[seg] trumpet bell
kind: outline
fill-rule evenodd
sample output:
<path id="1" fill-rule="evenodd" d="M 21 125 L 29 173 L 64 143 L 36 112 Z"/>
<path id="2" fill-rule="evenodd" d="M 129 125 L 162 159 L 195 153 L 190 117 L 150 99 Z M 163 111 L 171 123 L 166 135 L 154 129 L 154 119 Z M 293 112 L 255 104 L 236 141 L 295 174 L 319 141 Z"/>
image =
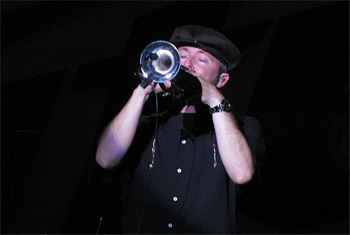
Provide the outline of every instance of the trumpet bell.
<path id="1" fill-rule="evenodd" d="M 177 49 L 174 45 L 169 42 L 161 40 L 153 42 L 146 46 L 142 53 L 140 57 L 140 63 L 142 75 L 144 79 L 151 78 L 155 82 L 159 83 L 163 83 L 172 80 L 176 75 L 178 73 L 181 66 L 180 59 L 180 55 Z"/>

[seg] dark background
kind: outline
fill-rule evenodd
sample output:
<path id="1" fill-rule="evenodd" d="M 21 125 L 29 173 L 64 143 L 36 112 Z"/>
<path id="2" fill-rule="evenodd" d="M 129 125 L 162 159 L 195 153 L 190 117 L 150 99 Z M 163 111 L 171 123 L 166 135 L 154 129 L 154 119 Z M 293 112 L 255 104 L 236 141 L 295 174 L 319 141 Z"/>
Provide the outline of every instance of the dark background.
<path id="1" fill-rule="evenodd" d="M 94 159 L 98 139 L 104 127 L 123 106 L 138 82 L 133 76 L 143 47 L 155 40 L 168 40 L 174 27 L 187 24 L 199 24 L 215 28 L 228 36 L 242 52 L 242 61 L 231 75 L 231 80 L 224 90 L 226 97 L 231 101 L 235 113 L 252 115 L 260 119 L 267 148 L 258 188 L 246 184 L 239 199 L 238 215 L 239 233 L 319 233 L 349 234 L 349 5 L 348 1 L 270 2 L 236 1 L 199 2 L 159 1 L 141 2 L 131 1 L 25 2 L 1 1 L 1 233 L 96 233 L 102 215 L 99 233 L 120 233 L 123 222 L 119 217 L 124 205 L 119 203 L 127 186 L 118 172 L 106 172 L 98 167 Z"/>

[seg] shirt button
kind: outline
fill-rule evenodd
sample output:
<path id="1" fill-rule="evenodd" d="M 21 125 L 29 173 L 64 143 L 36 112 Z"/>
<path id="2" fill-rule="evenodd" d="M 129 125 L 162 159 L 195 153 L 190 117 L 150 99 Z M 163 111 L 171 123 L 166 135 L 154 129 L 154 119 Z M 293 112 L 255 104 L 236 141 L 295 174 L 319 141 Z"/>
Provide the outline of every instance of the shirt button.
<path id="1" fill-rule="evenodd" d="M 180 142 L 182 142 L 182 144 L 186 144 L 187 141 L 184 139 Z"/>
<path id="2" fill-rule="evenodd" d="M 172 223 L 168 223 L 168 228 L 172 228 L 173 226 L 173 224 Z"/>
<path id="3" fill-rule="evenodd" d="M 175 202 L 179 200 L 178 199 L 175 195 L 173 198 L 174 203 Z"/>
<path id="4" fill-rule="evenodd" d="M 180 168 L 178 168 L 177 171 L 177 173 L 180 173 L 178 174 L 182 173 L 182 169 Z"/>

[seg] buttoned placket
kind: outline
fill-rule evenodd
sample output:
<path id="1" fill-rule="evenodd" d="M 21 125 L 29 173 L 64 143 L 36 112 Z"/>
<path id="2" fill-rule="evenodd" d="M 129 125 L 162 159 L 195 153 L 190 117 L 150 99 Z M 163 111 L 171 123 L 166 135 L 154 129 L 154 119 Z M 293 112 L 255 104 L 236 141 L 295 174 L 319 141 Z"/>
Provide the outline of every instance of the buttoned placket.
<path id="1" fill-rule="evenodd" d="M 182 169 L 181 168 L 177 168 L 177 170 L 176 170 L 178 174 L 181 174 L 182 173 Z M 182 139 L 181 142 L 184 146 L 187 142 L 186 139 Z M 173 201 L 176 202 L 178 201 L 178 197 L 177 196 L 173 196 Z"/>
<path id="2" fill-rule="evenodd" d="M 174 195 L 172 199 L 174 203 L 178 202 L 179 199 L 178 196 Z M 180 167 L 179 166 L 176 170 L 176 172 L 180 175 L 182 172 L 182 168 Z M 187 140 L 186 139 L 182 139 L 181 142 L 182 145 L 186 145 L 187 144 Z M 169 222 L 168 224 L 168 228 L 171 229 L 173 228 L 173 223 Z"/>

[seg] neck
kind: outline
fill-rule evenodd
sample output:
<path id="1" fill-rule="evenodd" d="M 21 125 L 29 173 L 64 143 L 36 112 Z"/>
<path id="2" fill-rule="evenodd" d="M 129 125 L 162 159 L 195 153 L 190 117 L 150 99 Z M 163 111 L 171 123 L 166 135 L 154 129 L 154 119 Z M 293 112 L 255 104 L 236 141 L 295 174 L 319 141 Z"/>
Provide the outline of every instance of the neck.
<path id="1" fill-rule="evenodd" d="M 195 106 L 189 106 L 188 105 L 184 106 L 181 110 L 181 113 L 196 113 Z"/>

